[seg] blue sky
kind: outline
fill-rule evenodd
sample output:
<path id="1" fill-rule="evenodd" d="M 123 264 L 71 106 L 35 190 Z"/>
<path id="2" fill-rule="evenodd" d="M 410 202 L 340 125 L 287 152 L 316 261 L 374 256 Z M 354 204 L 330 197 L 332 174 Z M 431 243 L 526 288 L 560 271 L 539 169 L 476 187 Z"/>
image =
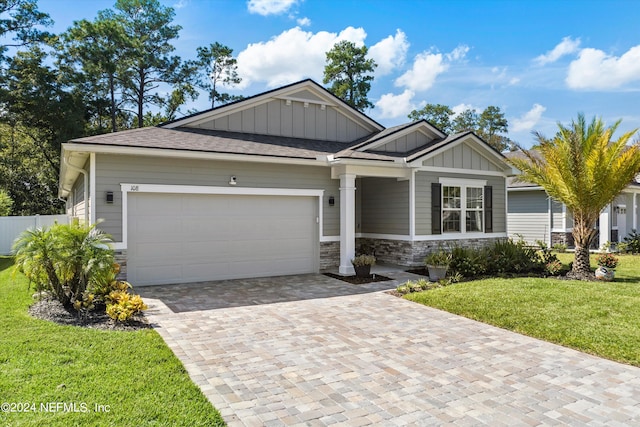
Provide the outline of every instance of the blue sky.
<path id="1" fill-rule="evenodd" d="M 533 143 L 532 130 L 552 137 L 559 122 L 567 124 L 581 111 L 589 118 L 599 115 L 608 125 L 622 118 L 620 130 L 625 131 L 640 127 L 640 0 L 603 1 L 587 0 L 484 1 L 480 0 L 419 1 L 403 0 L 160 0 L 162 4 L 176 9 L 175 22 L 183 27 L 175 46 L 182 59 L 194 59 L 197 48 L 217 41 L 232 48 L 238 60 L 242 85 L 229 91 L 236 94 L 251 95 L 306 78 L 312 78 L 321 84 L 326 51 L 336 42 L 344 39 L 369 46 L 370 55 L 378 64 L 369 98 L 376 106 L 366 114 L 386 126 L 407 122 L 407 113 L 428 103 L 446 104 L 458 111 L 470 107 L 481 111 L 489 105 L 500 106 L 509 121 L 509 137 L 526 147 Z M 116 0 L 39 0 L 39 8 L 53 17 L 55 32 L 65 31 L 74 20 L 95 18 L 97 11 L 112 7 Z M 206 109 L 209 104 L 205 94 L 198 100 L 184 109 Z"/>

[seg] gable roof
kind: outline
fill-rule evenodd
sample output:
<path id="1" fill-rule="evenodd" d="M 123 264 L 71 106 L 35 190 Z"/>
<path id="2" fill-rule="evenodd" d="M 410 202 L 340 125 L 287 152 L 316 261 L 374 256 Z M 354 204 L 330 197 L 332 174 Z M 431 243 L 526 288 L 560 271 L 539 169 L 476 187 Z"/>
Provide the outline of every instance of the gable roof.
<path id="1" fill-rule="evenodd" d="M 244 99 L 190 115 L 158 125 L 163 128 L 191 127 L 205 121 L 209 121 L 221 116 L 228 115 L 235 112 L 250 108 L 273 99 L 281 99 L 287 101 L 297 101 L 335 108 L 350 119 L 369 129 L 372 134 L 384 130 L 384 126 L 349 105 L 310 78 L 258 94 Z M 300 93 L 310 94 L 303 97 L 295 95 Z"/>

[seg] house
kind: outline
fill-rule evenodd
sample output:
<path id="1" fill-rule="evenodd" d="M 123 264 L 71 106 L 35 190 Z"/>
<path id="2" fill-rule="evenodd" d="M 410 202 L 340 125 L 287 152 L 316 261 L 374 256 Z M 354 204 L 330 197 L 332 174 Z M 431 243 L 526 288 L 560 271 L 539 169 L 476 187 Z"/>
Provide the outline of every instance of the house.
<path id="1" fill-rule="evenodd" d="M 542 187 L 526 182 L 517 182 L 512 176 L 508 181 L 508 229 L 509 237 L 515 240 L 522 238 L 531 244 L 541 241 L 550 246 L 557 244 L 565 244 L 569 248 L 574 248 L 572 233 L 573 222 L 571 214 L 563 204 L 550 198 Z M 613 203 L 601 212 L 597 226 L 599 230 L 598 237 L 594 244 L 594 249 L 600 248 L 608 242 L 612 243 L 621 242 L 633 230 L 637 229 L 639 219 L 638 204 L 640 197 L 640 182 L 636 179 L 615 199 Z M 519 153 L 508 153 L 506 157 L 517 155 Z"/>
<path id="2" fill-rule="evenodd" d="M 506 237 L 506 178 L 514 172 L 502 155 L 470 131 L 448 136 L 424 120 L 387 129 L 361 112 L 354 109 L 311 80 L 305 80 L 158 126 L 76 139 L 63 144 L 59 195 L 67 200 L 68 214 L 91 223 L 101 220 L 99 227 L 113 236 L 119 260 L 126 267 L 128 280 L 136 285 L 194 282 L 208 280 L 310 273 L 337 267 L 341 274 L 352 274 L 351 258 L 361 251 L 374 252 L 379 261 L 409 266 L 421 265 L 423 257 L 432 249 L 446 244 L 477 245 Z"/>

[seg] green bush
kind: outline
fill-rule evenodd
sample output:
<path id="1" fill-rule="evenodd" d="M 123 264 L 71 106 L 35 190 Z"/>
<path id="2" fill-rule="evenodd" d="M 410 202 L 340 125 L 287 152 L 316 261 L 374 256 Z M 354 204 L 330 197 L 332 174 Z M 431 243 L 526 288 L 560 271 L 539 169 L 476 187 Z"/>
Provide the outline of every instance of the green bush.
<path id="1" fill-rule="evenodd" d="M 623 238 L 623 240 L 626 246 L 626 251 L 631 253 L 636 254 L 640 253 L 640 235 L 634 228 L 629 235 Z"/>
<path id="2" fill-rule="evenodd" d="M 467 248 L 458 246 L 454 246 L 451 251 L 452 257 L 449 268 L 453 274 L 458 274 L 464 277 L 476 277 L 481 276 L 487 273 L 487 257 L 486 250 L 484 249 Z"/>
<path id="3" fill-rule="evenodd" d="M 75 222 L 71 224 L 56 224 L 48 228 L 31 229 L 22 233 L 14 243 L 15 260 L 18 271 L 22 272 L 39 291 L 43 290 L 50 291 L 54 297 L 67 307 L 71 305 L 77 300 L 82 300 L 85 290 L 94 284 L 108 280 L 113 271 L 114 255 L 110 245 L 112 241 L 110 236 L 93 226 L 85 226 Z"/>

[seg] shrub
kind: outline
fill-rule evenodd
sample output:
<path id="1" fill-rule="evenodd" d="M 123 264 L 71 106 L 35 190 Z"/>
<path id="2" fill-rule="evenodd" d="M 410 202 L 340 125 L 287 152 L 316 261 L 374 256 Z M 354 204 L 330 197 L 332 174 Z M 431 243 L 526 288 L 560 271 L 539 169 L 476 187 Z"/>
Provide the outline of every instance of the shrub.
<path id="1" fill-rule="evenodd" d="M 567 245 L 563 243 L 554 243 L 552 247 L 553 250 L 559 253 L 565 253 L 567 249 Z"/>
<path id="2" fill-rule="evenodd" d="M 597 256 L 596 261 L 599 266 L 608 267 L 606 268 L 614 269 L 616 268 L 619 260 L 613 254 L 607 253 L 602 253 Z"/>
<path id="3" fill-rule="evenodd" d="M 452 253 L 439 248 L 437 251 L 432 252 L 425 257 L 424 262 L 426 265 L 437 266 L 449 266 L 452 260 Z"/>
<path id="4" fill-rule="evenodd" d="M 107 300 L 106 312 L 109 317 L 116 321 L 123 322 L 128 322 L 133 316 L 148 308 L 139 295 L 134 295 L 130 294 L 126 291 L 119 290 L 115 290 L 108 295 Z"/>
<path id="5" fill-rule="evenodd" d="M 459 274 L 465 277 L 477 277 L 486 273 L 487 269 L 487 255 L 484 249 L 465 248 L 458 246 L 454 246 L 451 251 L 452 257 L 450 267 L 452 274 Z"/>
<path id="6" fill-rule="evenodd" d="M 562 265 L 560 261 L 558 260 L 554 260 L 546 264 L 545 269 L 547 273 L 553 276 L 557 275 L 558 274 L 562 271 Z"/>
<path id="7" fill-rule="evenodd" d="M 626 251 L 635 254 L 640 253 L 640 235 L 634 228 L 629 235 L 623 238 L 623 240 L 626 245 Z"/>
<path id="8" fill-rule="evenodd" d="M 82 295 L 89 286 L 104 280 L 111 274 L 114 257 L 110 247 L 111 237 L 92 226 L 85 226 L 75 222 L 71 224 L 56 224 L 48 228 L 41 228 L 24 231 L 16 240 L 13 248 L 15 253 L 17 270 L 23 273 L 35 286 L 37 290 L 49 290 L 55 298 L 67 307 L 78 299 L 83 299 Z"/>

